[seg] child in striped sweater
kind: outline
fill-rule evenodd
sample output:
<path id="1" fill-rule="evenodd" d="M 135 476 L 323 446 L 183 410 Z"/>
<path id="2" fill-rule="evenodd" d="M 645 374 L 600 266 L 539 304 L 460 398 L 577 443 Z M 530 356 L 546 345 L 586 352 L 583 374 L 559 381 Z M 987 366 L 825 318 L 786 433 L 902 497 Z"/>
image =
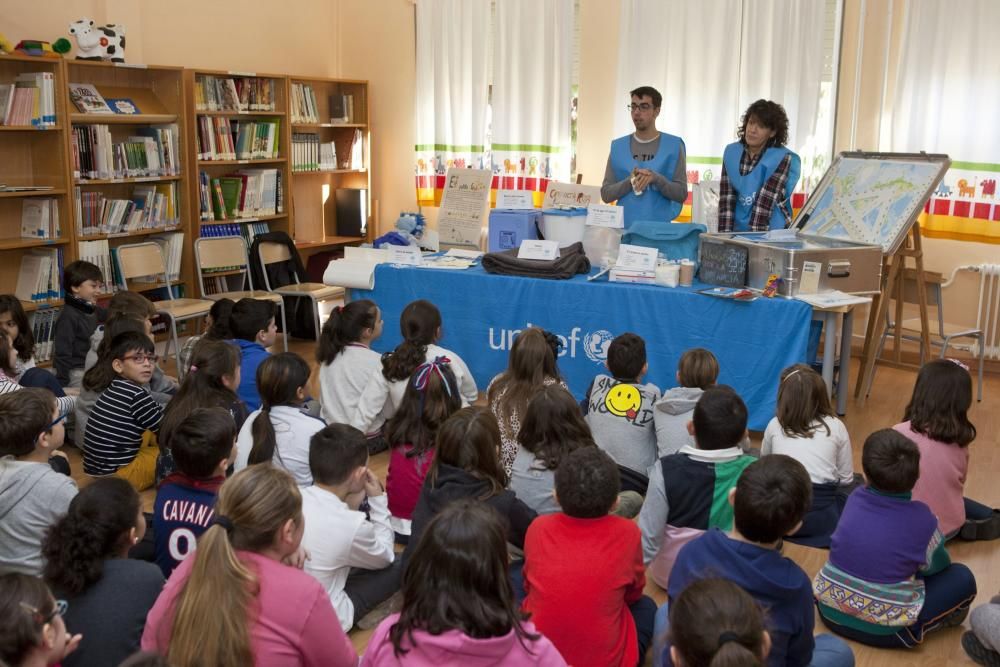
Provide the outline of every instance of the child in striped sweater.
<path id="1" fill-rule="evenodd" d="M 157 360 L 153 343 L 146 335 L 138 332 L 125 332 L 114 337 L 111 342 L 111 353 L 100 363 L 109 363 L 116 376 L 100 395 L 87 423 L 84 441 L 84 470 L 88 475 L 101 476 L 113 474 L 128 480 L 139 492 L 153 486 L 158 448 L 153 437 L 159 430 L 163 415 L 163 408 L 154 400 L 147 386 Z"/>

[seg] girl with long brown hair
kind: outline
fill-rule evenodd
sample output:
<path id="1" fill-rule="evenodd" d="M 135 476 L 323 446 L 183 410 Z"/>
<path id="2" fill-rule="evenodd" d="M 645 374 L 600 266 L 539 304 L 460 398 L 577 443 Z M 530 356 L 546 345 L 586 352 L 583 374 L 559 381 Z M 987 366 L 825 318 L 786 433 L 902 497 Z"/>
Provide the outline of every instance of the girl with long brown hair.
<path id="1" fill-rule="evenodd" d="M 564 388 L 568 389 L 560 377 L 556 364 L 556 360 L 559 344 L 555 336 L 535 326 L 521 332 L 516 338 L 511 348 L 507 369 L 493 378 L 487 390 L 488 404 L 498 423 L 501 435 L 501 461 L 506 472 L 510 476 L 518 448 L 518 433 L 529 401 L 547 386 L 558 383 Z"/>
<path id="2" fill-rule="evenodd" d="M 337 667 L 355 666 L 358 657 L 342 629 L 325 590 L 314 578 L 287 563 L 300 566 L 305 557 L 300 548 L 304 525 L 301 495 L 291 475 L 272 465 L 256 465 L 237 473 L 222 486 L 215 509 L 214 524 L 199 538 L 198 549 L 175 570 L 148 617 L 141 648 L 165 655 L 174 667 L 262 665 L 269 667 L 293 667 L 322 664 Z"/>

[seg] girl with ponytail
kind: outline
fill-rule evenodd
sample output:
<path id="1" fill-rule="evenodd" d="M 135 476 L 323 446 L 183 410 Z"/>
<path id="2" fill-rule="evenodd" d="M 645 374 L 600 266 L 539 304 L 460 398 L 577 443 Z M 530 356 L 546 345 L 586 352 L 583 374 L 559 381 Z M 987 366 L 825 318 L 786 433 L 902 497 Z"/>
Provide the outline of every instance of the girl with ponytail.
<path id="1" fill-rule="evenodd" d="M 670 625 L 669 634 L 671 659 L 676 667 L 755 667 L 765 664 L 771 643 L 769 635 L 765 629 L 761 609 L 750 595 L 734 583 L 726 579 L 702 579 L 690 585 L 669 606 Z M 654 653 L 654 664 L 662 664 L 657 662 L 658 655 Z"/>
<path id="2" fill-rule="evenodd" d="M 63 619 L 70 634 L 83 634 L 79 648 L 63 660 L 64 667 L 118 664 L 138 649 L 146 617 L 162 588 L 164 580 L 161 570 L 152 563 L 128 558 L 128 550 L 141 540 L 146 529 L 139 495 L 126 480 L 110 476 L 97 479 L 80 491 L 72 501 L 66 515 L 52 527 L 43 545 L 45 561 L 44 578 L 56 597 L 69 603 Z"/>
<path id="3" fill-rule="evenodd" d="M 471 405 L 478 397 L 478 388 L 465 362 L 453 352 L 435 344 L 442 337 L 442 323 L 440 311 L 434 304 L 425 300 L 418 300 L 406 305 L 400 316 L 400 330 L 402 341 L 393 352 L 383 355 L 381 372 L 376 372 L 363 393 L 350 424 L 367 433 L 376 422 L 380 414 L 386 419 L 391 418 L 399 408 L 409 379 L 419 365 L 430 362 L 439 357 L 446 357 L 450 362 L 464 405 Z"/>
<path id="4" fill-rule="evenodd" d="M 236 471 L 257 463 L 271 463 L 288 471 L 300 487 L 313 484 L 309 464 L 309 441 L 313 435 L 326 425 L 321 419 L 306 414 L 302 409 L 306 396 L 310 370 L 307 362 L 295 353 L 285 352 L 268 356 L 259 366 L 256 373 L 256 385 L 261 401 L 261 408 L 250 413 L 240 430 L 237 440 Z"/>
<path id="5" fill-rule="evenodd" d="M 381 335 L 383 328 L 382 313 L 373 301 L 365 299 L 351 302 L 335 308 L 323 326 L 317 351 L 321 404 L 321 415 L 327 423 L 349 424 L 357 408 L 361 395 L 375 374 L 382 371 L 381 356 L 370 348 L 370 344 Z M 385 419 L 380 413 L 369 426 L 369 449 L 371 453 L 384 448 L 380 437 Z"/>
<path id="6" fill-rule="evenodd" d="M 300 546 L 304 527 L 301 495 L 293 478 L 285 471 L 271 465 L 256 465 L 236 473 L 221 486 L 213 523 L 199 539 L 197 550 L 176 569 L 149 614 L 142 640 L 142 649 L 164 655 L 173 667 L 260 665 L 270 667 L 298 667 L 304 665 L 355 666 L 358 655 L 343 632 L 326 591 L 317 580 L 300 570 L 304 557 Z"/>

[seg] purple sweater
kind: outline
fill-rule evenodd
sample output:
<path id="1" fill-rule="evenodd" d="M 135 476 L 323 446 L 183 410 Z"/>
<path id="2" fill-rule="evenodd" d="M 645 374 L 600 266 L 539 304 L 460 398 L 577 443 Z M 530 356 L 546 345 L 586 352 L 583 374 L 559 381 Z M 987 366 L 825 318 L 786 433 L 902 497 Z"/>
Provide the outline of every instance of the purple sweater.
<path id="1" fill-rule="evenodd" d="M 911 501 L 908 494 L 887 495 L 864 487 L 853 492 L 847 502 L 837 527 L 832 536 L 829 562 L 850 575 L 869 582 L 891 584 L 910 579 L 928 563 L 928 548 L 937 527 L 937 520 L 926 505 L 919 501 Z"/>

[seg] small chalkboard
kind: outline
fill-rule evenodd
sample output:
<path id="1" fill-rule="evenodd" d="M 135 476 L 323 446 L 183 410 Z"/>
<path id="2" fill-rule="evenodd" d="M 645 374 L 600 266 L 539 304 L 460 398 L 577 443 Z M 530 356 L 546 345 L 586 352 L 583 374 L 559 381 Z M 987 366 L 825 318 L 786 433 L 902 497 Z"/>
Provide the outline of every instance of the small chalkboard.
<path id="1" fill-rule="evenodd" d="M 749 248 L 718 240 L 703 234 L 700 239 L 699 258 L 699 280 L 707 284 L 738 288 L 746 285 Z"/>

